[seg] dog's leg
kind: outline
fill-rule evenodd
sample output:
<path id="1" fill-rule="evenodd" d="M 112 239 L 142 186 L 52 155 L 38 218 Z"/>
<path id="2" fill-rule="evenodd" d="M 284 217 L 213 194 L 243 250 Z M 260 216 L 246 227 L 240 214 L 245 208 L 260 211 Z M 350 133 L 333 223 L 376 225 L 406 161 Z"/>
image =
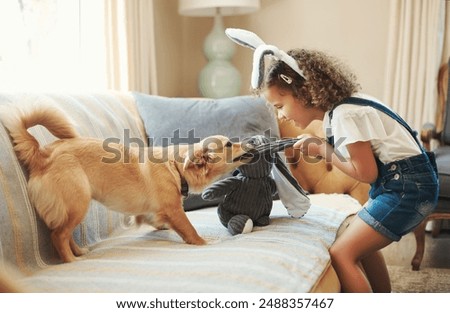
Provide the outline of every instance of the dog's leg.
<path id="1" fill-rule="evenodd" d="M 82 222 L 87 212 L 88 208 L 89 198 L 87 198 L 83 205 L 77 205 L 77 209 L 70 209 L 68 219 L 66 223 L 60 227 L 53 230 L 51 235 L 53 243 L 61 258 L 65 262 L 71 262 L 79 260 L 79 256 L 83 255 L 85 252 L 84 250 L 78 247 L 73 238 L 73 232 L 76 227 Z M 81 200 L 80 203 L 84 203 Z"/>
<path id="2" fill-rule="evenodd" d="M 158 223 L 157 219 L 152 215 L 149 214 L 145 215 L 138 215 L 135 217 L 136 223 L 139 226 L 143 224 L 147 224 L 157 229 L 158 230 L 168 230 L 169 228 L 169 226 L 163 223 Z"/>
<path id="3" fill-rule="evenodd" d="M 70 246 L 73 253 L 76 257 L 79 257 L 84 255 L 88 253 L 89 251 L 89 249 L 87 248 L 80 248 L 76 242 L 75 241 L 74 242 L 73 235 L 70 240 Z"/>
<path id="4" fill-rule="evenodd" d="M 66 209 L 67 215 L 67 219 L 64 224 L 55 229 L 52 235 L 52 239 L 57 250 L 64 262 L 71 262 L 80 259 L 80 257 L 88 252 L 88 248 L 80 248 L 73 238 L 73 231 L 83 220 L 87 213 L 92 196 L 89 181 L 84 171 L 77 167 L 78 165 L 77 161 L 72 159 L 73 163 L 70 171 L 58 172 L 61 181 L 72 188 L 60 188 L 61 192 L 60 197 L 60 205 Z M 64 160 L 67 165 L 70 161 Z"/>
<path id="5" fill-rule="evenodd" d="M 70 245 L 70 241 L 72 237 L 72 233 L 73 229 L 66 227 L 68 226 L 64 226 L 53 230 L 51 236 L 52 242 L 59 255 L 63 262 L 72 262 L 78 260 L 72 251 Z"/>
<path id="6" fill-rule="evenodd" d="M 172 214 L 167 214 L 164 219 L 171 227 L 175 231 L 180 235 L 185 242 L 189 244 L 202 245 L 206 244 L 205 240 L 199 236 L 197 232 L 190 222 L 181 206 L 180 206 L 173 210 Z"/>

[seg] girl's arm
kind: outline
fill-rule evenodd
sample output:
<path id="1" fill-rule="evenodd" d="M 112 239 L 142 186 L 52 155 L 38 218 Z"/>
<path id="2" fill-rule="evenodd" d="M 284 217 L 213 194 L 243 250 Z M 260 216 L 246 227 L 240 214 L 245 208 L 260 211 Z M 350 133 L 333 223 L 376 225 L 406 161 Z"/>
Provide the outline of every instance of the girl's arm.
<path id="1" fill-rule="evenodd" d="M 302 153 L 312 156 L 319 156 L 326 159 L 326 162 L 329 162 L 348 175 L 357 180 L 366 183 L 371 183 L 375 181 L 378 175 L 378 170 L 374 155 L 369 142 L 355 142 L 346 146 L 350 156 L 350 160 L 336 154 L 333 147 L 320 138 L 309 135 L 303 135 L 295 145 L 294 143 L 294 148 L 300 149 Z"/>

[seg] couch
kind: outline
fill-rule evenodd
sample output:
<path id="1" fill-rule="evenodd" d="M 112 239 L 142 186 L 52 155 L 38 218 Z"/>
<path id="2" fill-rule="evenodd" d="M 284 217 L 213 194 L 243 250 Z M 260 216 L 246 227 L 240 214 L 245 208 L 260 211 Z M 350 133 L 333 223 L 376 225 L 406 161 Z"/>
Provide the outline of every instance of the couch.
<path id="1" fill-rule="evenodd" d="M 251 233 L 233 236 L 218 222 L 216 203 L 205 202 L 199 196 L 191 195 L 184 200 L 184 206 L 190 220 L 200 235 L 209 242 L 204 246 L 187 245 L 173 230 L 156 230 L 150 226 L 137 226 L 133 217 L 108 210 L 100 203 L 92 201 L 86 219 L 74 230 L 74 238 L 80 246 L 89 247 L 90 251 L 82 261 L 62 264 L 51 244 L 49 230 L 36 214 L 29 200 L 26 188 L 27 172 L 17 160 L 7 130 L 0 124 L 0 265 L 0 290 L 35 292 L 338 292 L 340 287 L 337 277 L 330 263 L 328 249 L 335 239 L 338 232 L 353 214 L 360 209 L 361 204 L 351 196 L 339 193 L 309 195 L 312 204 L 306 215 L 300 219 L 290 218 L 280 200 L 274 199 L 270 226 L 256 227 Z M 279 126 L 272 108 L 266 105 L 264 99 L 246 96 L 218 100 L 162 97 L 142 94 L 109 91 L 100 93 L 0 93 L 0 106 L 48 103 L 60 107 L 75 123 L 80 135 L 105 139 L 117 138 L 126 145 L 162 145 L 194 142 L 205 136 L 220 133 L 237 140 L 256 134 L 264 134 L 277 139 L 280 135 Z M 29 130 L 43 144 L 56 140 L 43 127 L 37 126 Z M 1 279 L 13 284 L 10 290 Z"/>

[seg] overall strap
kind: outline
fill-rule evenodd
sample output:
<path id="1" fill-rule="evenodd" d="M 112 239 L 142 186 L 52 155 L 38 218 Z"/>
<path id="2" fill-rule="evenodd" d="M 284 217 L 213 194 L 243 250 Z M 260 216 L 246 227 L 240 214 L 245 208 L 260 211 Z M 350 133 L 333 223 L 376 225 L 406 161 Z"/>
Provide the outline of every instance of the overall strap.
<path id="1" fill-rule="evenodd" d="M 354 97 L 349 97 L 342 102 L 334 106 L 334 107 L 329 113 L 329 118 L 331 122 L 333 114 L 333 110 L 338 106 L 342 104 L 351 104 L 365 106 L 370 106 L 386 114 L 395 120 L 411 133 L 412 136 L 423 152 L 422 146 L 417 138 L 417 132 L 410 127 L 403 118 L 402 118 L 396 113 L 387 107 L 375 101 L 370 100 L 362 98 Z M 327 137 L 327 141 L 334 147 L 334 136 L 329 136 L 331 137 Z"/>

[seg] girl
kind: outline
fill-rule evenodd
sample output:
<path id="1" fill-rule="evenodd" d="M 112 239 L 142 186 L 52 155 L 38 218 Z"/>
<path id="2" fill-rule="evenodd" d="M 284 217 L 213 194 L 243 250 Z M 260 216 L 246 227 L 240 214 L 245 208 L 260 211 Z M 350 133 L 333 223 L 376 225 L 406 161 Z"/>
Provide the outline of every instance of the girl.
<path id="1" fill-rule="evenodd" d="M 412 133 L 398 120 L 398 116 L 390 116 L 390 110 L 371 97 L 358 93 L 359 88 L 354 75 L 335 59 L 321 52 L 304 50 L 292 50 L 286 53 L 298 63 L 296 71 L 283 60 L 275 60 L 269 65 L 261 85 L 256 91 L 263 94 L 266 98 L 278 111 L 280 117 L 292 120 L 301 128 L 305 128 L 312 120 L 322 120 L 329 141 L 308 136 L 301 136 L 294 146 L 305 154 L 324 158 L 353 178 L 371 184 L 370 198 L 342 235 L 337 239 L 330 249 L 332 263 L 342 285 L 342 292 L 391 292 L 389 276 L 380 250 L 414 229 L 434 208 L 437 201 L 438 189 L 438 180 L 430 159 Z"/>

